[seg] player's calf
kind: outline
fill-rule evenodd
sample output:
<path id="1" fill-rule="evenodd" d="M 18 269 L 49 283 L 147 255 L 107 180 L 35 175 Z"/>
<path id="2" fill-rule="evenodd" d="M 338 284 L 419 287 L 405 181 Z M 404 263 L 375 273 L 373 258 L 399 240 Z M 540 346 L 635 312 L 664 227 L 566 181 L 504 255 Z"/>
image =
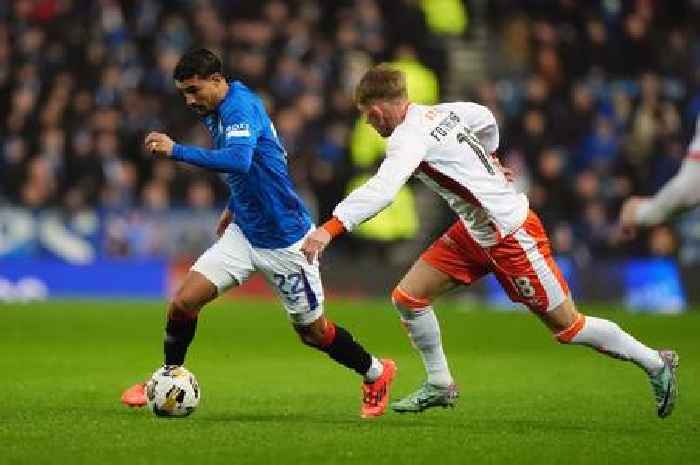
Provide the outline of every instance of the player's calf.
<path id="1" fill-rule="evenodd" d="M 307 325 L 293 325 L 296 331 L 305 345 L 312 347 L 325 353 L 335 361 L 365 377 L 366 381 L 372 381 L 381 375 L 382 367 L 381 362 L 366 351 L 353 337 L 347 330 L 335 324 L 323 316 Z"/>
<path id="2" fill-rule="evenodd" d="M 218 292 L 216 286 L 203 275 L 198 272 L 192 271 L 186 276 L 182 285 L 168 306 L 164 345 L 165 365 L 180 365 L 184 364 L 186 353 L 190 344 L 194 337 L 196 330 L 198 315 L 203 306 L 215 298 Z"/>
<path id="3" fill-rule="evenodd" d="M 165 365 L 183 365 L 188 348 L 195 335 L 200 308 L 185 300 L 179 297 L 175 297 L 168 306 L 167 321 L 165 330 L 164 347 Z"/>
<path id="4" fill-rule="evenodd" d="M 585 345 L 611 357 L 632 362 L 642 368 L 649 376 L 656 403 L 658 416 L 663 418 L 670 414 L 675 404 L 678 392 L 676 371 L 678 364 L 678 355 L 672 351 L 658 351 L 648 347 L 620 328 L 616 323 L 603 319 L 577 313 L 575 320 L 567 327 L 560 331 L 555 333 L 555 337 L 560 343 Z"/>
<path id="5" fill-rule="evenodd" d="M 335 325 L 329 320 L 322 316 L 309 324 L 294 324 L 294 328 L 303 344 L 313 348 L 319 349 L 328 346 L 335 336 Z"/>
<path id="6" fill-rule="evenodd" d="M 302 343 L 321 351 L 340 364 L 353 370 L 365 378 L 362 386 L 363 400 L 361 410 L 361 417 L 366 418 L 380 416 L 384 414 L 388 404 L 391 386 L 396 370 L 396 363 L 390 359 L 380 360 L 367 352 L 352 336 L 348 331 L 332 322 L 322 315 L 308 325 L 293 325 L 299 335 Z"/>
<path id="7" fill-rule="evenodd" d="M 402 324 L 407 331 L 412 344 L 421 354 L 428 378 L 427 382 L 434 386 L 446 388 L 454 383 L 449 369 L 442 345 L 440 327 L 429 299 L 414 297 L 397 286 L 392 293 L 392 302 L 400 315 Z"/>
<path id="8" fill-rule="evenodd" d="M 615 323 L 604 319 L 578 314 L 574 322 L 567 328 L 555 334 L 555 338 L 562 344 L 572 344 L 585 345 L 611 357 L 635 363 L 651 375 L 663 368 L 664 364 L 658 352 L 643 344 L 623 330 Z"/>

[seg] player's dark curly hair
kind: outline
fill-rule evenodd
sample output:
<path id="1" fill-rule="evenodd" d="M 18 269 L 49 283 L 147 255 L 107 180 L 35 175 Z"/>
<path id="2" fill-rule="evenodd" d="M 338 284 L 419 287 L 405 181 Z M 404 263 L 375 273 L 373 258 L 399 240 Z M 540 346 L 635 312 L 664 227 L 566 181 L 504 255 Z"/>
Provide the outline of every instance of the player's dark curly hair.
<path id="1" fill-rule="evenodd" d="M 178 81 L 189 79 L 195 76 L 202 78 L 208 77 L 216 73 L 222 73 L 222 62 L 213 52 L 203 48 L 190 50 L 181 57 L 173 71 L 173 78 Z"/>

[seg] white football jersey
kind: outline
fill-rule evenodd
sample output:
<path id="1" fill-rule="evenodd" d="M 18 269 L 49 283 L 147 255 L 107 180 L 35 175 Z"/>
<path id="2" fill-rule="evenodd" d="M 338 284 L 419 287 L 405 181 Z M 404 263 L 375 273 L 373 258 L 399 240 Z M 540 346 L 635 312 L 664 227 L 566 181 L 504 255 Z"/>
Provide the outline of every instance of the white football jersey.
<path id="1" fill-rule="evenodd" d="M 459 216 L 476 242 L 483 246 L 492 246 L 499 242 L 500 238 L 513 232 L 523 224 L 527 216 L 529 208 L 526 196 L 517 192 L 494 161 L 492 154 L 496 151 L 499 141 L 498 126 L 492 113 L 484 106 L 469 102 L 455 102 L 429 106 L 411 104 L 404 120 L 394 131 L 388 141 L 385 159 L 374 177 L 353 192 L 335 208 L 334 215 L 350 230 L 378 213 L 388 205 L 410 176 L 414 175 L 442 197 Z"/>

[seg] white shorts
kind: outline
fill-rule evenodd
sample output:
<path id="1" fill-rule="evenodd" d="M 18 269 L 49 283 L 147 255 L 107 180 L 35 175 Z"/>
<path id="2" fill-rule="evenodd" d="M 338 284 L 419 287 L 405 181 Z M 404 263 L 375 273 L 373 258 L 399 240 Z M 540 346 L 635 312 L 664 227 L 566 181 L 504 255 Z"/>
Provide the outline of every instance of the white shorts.
<path id="1" fill-rule="evenodd" d="M 229 288 L 243 284 L 254 271 L 261 271 L 280 297 L 291 321 L 295 324 L 306 325 L 314 321 L 322 315 L 324 297 L 318 262 L 309 264 L 300 249 L 303 239 L 286 248 L 276 249 L 267 249 L 253 247 L 236 224 L 230 223 L 222 237 L 200 256 L 191 269 L 200 273 L 216 286 L 220 295 Z"/>

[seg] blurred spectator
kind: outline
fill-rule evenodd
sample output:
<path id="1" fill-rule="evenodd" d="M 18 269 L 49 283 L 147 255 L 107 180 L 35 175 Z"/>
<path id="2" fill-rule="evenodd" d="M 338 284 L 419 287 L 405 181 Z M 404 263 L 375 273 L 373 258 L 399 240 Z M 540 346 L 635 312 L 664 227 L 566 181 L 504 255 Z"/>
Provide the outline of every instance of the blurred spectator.
<path id="1" fill-rule="evenodd" d="M 210 183 L 203 179 L 196 179 L 189 185 L 187 193 L 187 206 L 196 209 L 211 209 L 214 205 L 214 193 Z"/>
<path id="2" fill-rule="evenodd" d="M 477 96 L 501 117 L 502 145 L 506 151 L 524 154 L 531 180 L 528 191 L 532 206 L 540 212 L 545 223 L 554 230 L 554 246 L 562 253 L 583 246 L 594 256 L 604 257 L 621 250 L 620 231 L 614 223 L 621 200 L 630 194 L 652 194 L 678 169 L 700 108 L 700 55 L 692 53 L 698 46 L 698 37 L 694 30 L 694 20 L 700 12 L 698 2 L 608 2 L 596 3 L 561 1 L 552 2 L 496 0 L 488 3 L 490 37 L 495 39 L 488 48 L 491 80 L 481 84 Z M 655 255 L 674 254 L 677 248 L 667 229 L 650 232 L 645 245 L 647 253 Z M 490 87 L 499 91 L 484 93 Z"/>
<path id="3" fill-rule="evenodd" d="M 195 204 L 221 205 L 226 199 L 223 189 L 185 181 L 196 170 L 181 167 L 165 168 L 142 152 L 140 145 L 144 133 L 159 128 L 186 142 L 199 135 L 194 116 L 188 114 L 175 92 L 170 73 L 182 52 L 193 46 L 206 46 L 222 54 L 231 77 L 242 79 L 263 95 L 286 145 L 297 181 L 307 183 L 313 165 L 345 163 L 347 151 L 319 153 L 328 115 L 334 116 L 334 143 L 345 146 L 355 113 L 352 104 L 352 87 L 372 61 L 388 58 L 398 44 L 390 32 L 386 15 L 405 2 L 378 2 L 374 0 L 355 0 L 339 2 L 267 0 L 256 5 L 237 1 L 235 16 L 227 2 L 208 0 L 199 2 L 151 0 L 136 3 L 113 0 L 86 3 L 72 0 L 45 2 L 26 0 L 7 5 L 0 20 L 0 97 L 7 118 L 0 125 L 4 198 L 33 206 L 84 203 L 115 209 L 142 204 Z M 410 7 L 413 15 L 424 23 L 424 14 L 417 2 Z M 333 183 L 333 171 L 327 171 L 323 184 Z M 53 178 L 44 188 L 37 185 L 43 177 Z M 67 196 L 62 200 L 50 198 L 47 192 Z M 342 185 L 334 190 L 338 195 L 345 190 Z M 205 176 L 204 184 L 215 178 Z"/>

